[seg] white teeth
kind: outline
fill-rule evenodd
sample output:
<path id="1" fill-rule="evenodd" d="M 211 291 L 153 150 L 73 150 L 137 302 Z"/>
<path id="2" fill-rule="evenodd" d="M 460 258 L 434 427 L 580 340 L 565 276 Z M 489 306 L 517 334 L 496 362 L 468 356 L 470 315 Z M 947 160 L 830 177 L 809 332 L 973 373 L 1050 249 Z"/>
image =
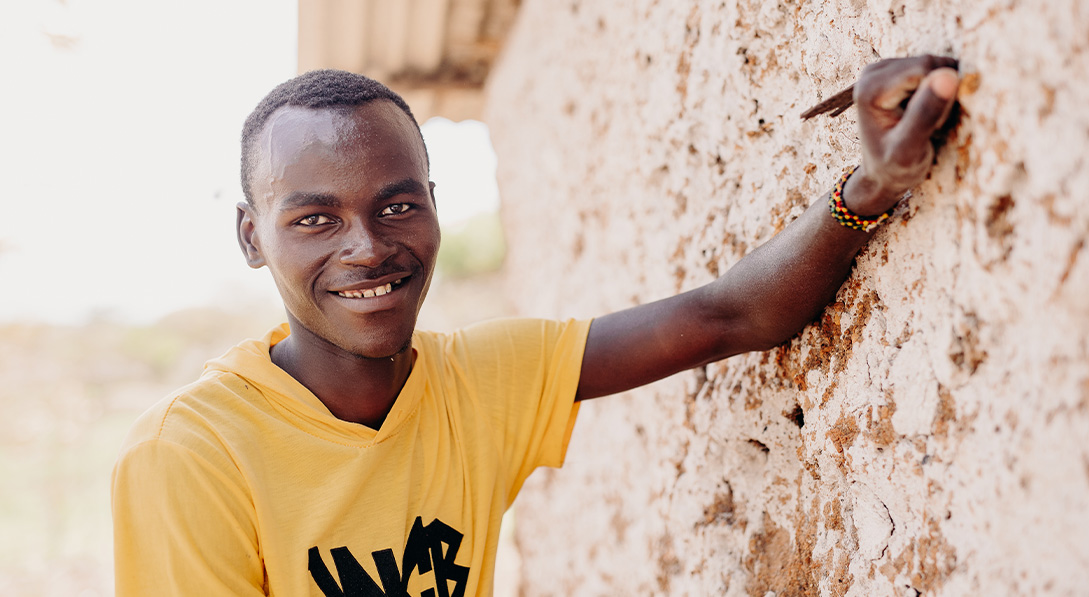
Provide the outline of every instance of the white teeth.
<path id="1" fill-rule="evenodd" d="M 400 284 L 403 279 L 399 279 L 393 282 L 371 289 L 358 290 L 342 291 L 336 293 L 340 296 L 347 298 L 372 298 L 378 296 L 382 296 L 392 291 L 395 284 Z"/>

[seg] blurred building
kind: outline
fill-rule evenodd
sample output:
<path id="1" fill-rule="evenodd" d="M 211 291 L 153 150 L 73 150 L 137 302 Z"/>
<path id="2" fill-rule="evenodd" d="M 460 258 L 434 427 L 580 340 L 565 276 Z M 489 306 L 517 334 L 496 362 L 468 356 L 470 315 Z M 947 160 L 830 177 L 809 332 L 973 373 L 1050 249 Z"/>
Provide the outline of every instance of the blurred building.
<path id="1" fill-rule="evenodd" d="M 481 119 L 484 82 L 517 12 L 520 0 L 299 0 L 298 72 L 321 68 L 336 68 L 364 74 L 384 82 L 404 97 L 421 123 L 433 116 L 441 116 L 454 120 Z"/>

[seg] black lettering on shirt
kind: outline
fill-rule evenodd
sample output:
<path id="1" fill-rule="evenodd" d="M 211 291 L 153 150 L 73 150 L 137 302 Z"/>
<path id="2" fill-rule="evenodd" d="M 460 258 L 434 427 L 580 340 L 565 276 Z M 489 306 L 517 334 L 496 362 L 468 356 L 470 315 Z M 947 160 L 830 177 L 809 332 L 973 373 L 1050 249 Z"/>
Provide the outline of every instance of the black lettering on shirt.
<path id="1" fill-rule="evenodd" d="M 455 559 L 464 535 L 437 518 L 424 527 L 421 517 L 416 517 L 406 543 L 399 568 L 392 548 L 372 552 L 371 556 L 377 570 L 381 586 L 369 575 L 346 545 L 329 550 L 340 582 L 335 580 L 316 545 L 308 550 L 308 569 L 317 586 L 326 597 L 409 597 L 407 592 L 408 582 L 415 570 L 422 574 L 434 570 L 435 587 L 422 592 L 420 597 L 464 597 L 470 567 L 455 565 Z"/>

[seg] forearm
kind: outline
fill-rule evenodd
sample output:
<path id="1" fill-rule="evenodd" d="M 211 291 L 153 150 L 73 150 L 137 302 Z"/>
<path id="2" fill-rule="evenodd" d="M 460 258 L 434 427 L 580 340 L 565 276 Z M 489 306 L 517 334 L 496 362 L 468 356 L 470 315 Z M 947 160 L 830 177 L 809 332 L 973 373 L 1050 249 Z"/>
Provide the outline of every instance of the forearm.
<path id="1" fill-rule="evenodd" d="M 773 239 L 752 252 L 720 278 L 693 291 L 598 318 L 591 326 L 579 389 L 579 399 L 610 394 L 650 382 L 677 372 L 744 352 L 771 348 L 789 339 L 816 316 L 830 302 L 849 273 L 856 254 L 872 234 L 850 229 L 836 222 L 829 213 L 826 194 Z M 849 206 L 874 192 L 860 175 L 858 185 L 848 184 L 843 194 Z M 603 350 L 620 345 L 625 349 Z"/>
<path id="2" fill-rule="evenodd" d="M 735 332 L 727 337 L 733 345 L 723 348 L 728 354 L 767 349 L 786 341 L 816 317 L 832 299 L 850 272 L 855 256 L 873 234 L 846 228 L 829 214 L 828 197 L 826 193 L 817 200 L 798 218 L 772 239 L 752 252 L 707 288 L 709 300 L 718 307 L 718 316 L 734 320 L 724 324 Z M 864 173 L 859 170 L 850 178 L 844 191 L 844 199 L 848 206 L 873 204 L 875 198 L 881 195 L 883 204 L 894 204 L 885 192 L 870 184 Z"/>

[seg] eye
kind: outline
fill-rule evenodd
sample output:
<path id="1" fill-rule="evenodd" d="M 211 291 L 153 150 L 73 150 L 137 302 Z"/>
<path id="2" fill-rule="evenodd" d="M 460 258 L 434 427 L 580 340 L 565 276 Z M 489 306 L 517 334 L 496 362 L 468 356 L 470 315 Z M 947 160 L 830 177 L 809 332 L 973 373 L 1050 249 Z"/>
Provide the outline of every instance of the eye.
<path id="1" fill-rule="evenodd" d="M 379 214 L 381 216 L 387 216 L 404 214 L 411 210 L 414 207 L 408 203 L 394 203 L 384 208 Z"/>
<path id="2" fill-rule="evenodd" d="M 295 223 L 305 227 L 311 227 L 331 223 L 333 220 L 328 216 L 320 214 L 314 214 L 302 218 Z"/>

